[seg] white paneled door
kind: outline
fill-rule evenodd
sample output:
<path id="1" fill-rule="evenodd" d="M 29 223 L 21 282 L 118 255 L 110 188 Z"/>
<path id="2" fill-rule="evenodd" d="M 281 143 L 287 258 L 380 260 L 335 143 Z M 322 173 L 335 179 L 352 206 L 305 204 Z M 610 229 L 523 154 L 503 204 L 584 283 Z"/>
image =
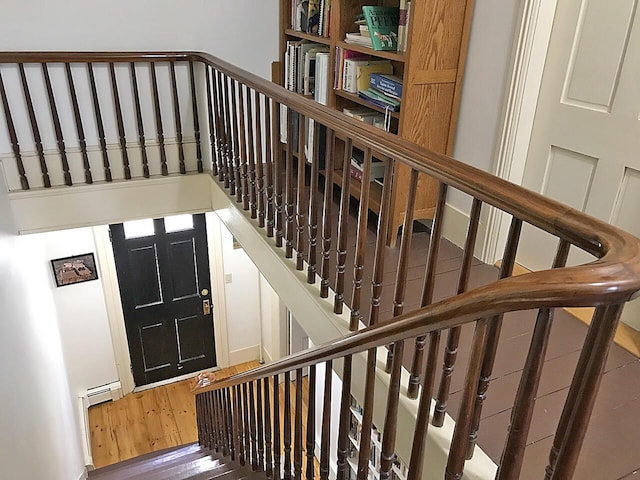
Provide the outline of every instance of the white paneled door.
<path id="1" fill-rule="evenodd" d="M 636 0 L 560 0 L 558 4 L 553 26 L 524 174 L 523 186 L 548 196 L 640 236 L 640 28 Z M 533 270 L 549 268 L 557 243 L 545 234 L 530 227 L 524 231 L 517 262 Z M 640 301 L 636 301 L 626 307 L 622 320 L 640 330 Z M 573 251 L 569 261 L 574 263 L 588 261 L 589 256 Z"/>

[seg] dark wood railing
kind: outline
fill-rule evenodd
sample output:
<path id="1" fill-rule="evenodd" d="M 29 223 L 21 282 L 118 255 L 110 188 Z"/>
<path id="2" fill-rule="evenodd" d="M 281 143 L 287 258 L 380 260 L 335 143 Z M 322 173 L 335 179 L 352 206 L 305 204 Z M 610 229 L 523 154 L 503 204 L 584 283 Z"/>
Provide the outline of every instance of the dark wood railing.
<path id="1" fill-rule="evenodd" d="M 63 185 L 78 183 L 71 171 L 81 171 L 82 182 L 131 178 L 208 171 L 280 249 L 298 270 L 306 269 L 309 284 L 318 283 L 319 297 L 333 296 L 334 312 L 350 311 L 352 335 L 261 368 L 195 389 L 200 441 L 275 477 L 300 478 L 303 464 L 313 462 L 315 409 L 310 407 L 305 441 L 300 406 L 304 400 L 301 384 L 297 382 L 293 418 L 289 378 L 308 366 L 312 377 L 318 364 L 342 369 L 341 418 L 330 418 L 330 375 L 325 380 L 320 457 L 320 478 L 327 478 L 329 470 L 329 424 L 338 422 L 338 478 L 345 478 L 348 421 L 353 355 L 364 353 L 367 362 L 358 478 L 365 478 L 373 412 L 377 347 L 388 345 L 389 388 L 382 438 L 381 478 L 387 478 L 394 458 L 403 351 L 409 341 L 415 352 L 407 393 L 410 398 L 420 397 L 408 478 L 420 478 L 432 394 L 438 393 L 433 425 L 442 426 L 462 326 L 473 322 L 475 330 L 462 398 L 449 453 L 445 479 L 460 479 L 466 462 L 473 454 L 484 399 L 488 389 L 504 313 L 537 308 L 538 317 L 514 406 L 497 479 L 518 478 L 555 307 L 596 306 L 557 430 L 545 476 L 559 480 L 572 477 L 607 355 L 623 305 L 640 290 L 640 243 L 635 237 L 565 206 L 439 154 L 418 147 L 284 89 L 208 54 L 182 53 L 0 53 L 0 94 L 21 189 L 51 186 L 51 157 L 40 133 L 43 122 L 51 122 Z M 405 218 L 394 281 L 385 283 L 386 246 L 392 179 L 398 163 L 411 169 L 406 212 L 412 212 L 417 182 L 422 175 L 434 176 L 441 184 L 428 249 L 421 297 L 414 309 L 407 306 L 407 286 L 413 226 L 411 213 Z M 455 189 L 474 198 L 456 293 L 445 299 L 435 293 L 447 194 Z M 470 289 L 470 273 L 482 209 L 498 208 L 513 219 L 497 282 Z M 512 277 L 522 225 L 530 224 L 558 238 L 558 250 L 549 270 Z M 386 164 L 383 186 L 350 178 L 350 161 L 353 147 L 364 151 L 365 179 L 375 157 Z M 29 121 L 39 178 L 30 177 L 14 116 L 18 107 Z M 32 65 L 40 70 L 48 100 L 48 119 L 32 101 Z M 594 255 L 598 260 L 586 265 L 565 267 L 571 245 Z M 444 333 L 448 334 L 441 385 L 435 387 L 437 353 Z M 102 172 L 92 171 L 87 129 L 102 157 Z M 66 134 L 75 129 L 80 165 L 71 164 Z M 304 159 L 309 119 L 315 122 L 312 140 L 313 158 Z M 359 202 L 358 220 L 352 233 L 348 220 L 352 196 Z M 166 149 L 165 132 L 171 126 L 178 152 L 172 156 Z M 368 229 L 368 205 L 378 204 L 375 233 Z M 97 64 L 109 66 L 106 87 L 93 73 Z M 334 178 L 340 177 L 340 196 L 337 219 L 334 206 Z M 64 82 L 55 82 L 50 70 L 61 64 Z M 196 146 L 193 156 L 183 150 L 187 134 Z M 70 112 L 74 127 L 65 130 L 61 112 Z M 120 152 L 121 164 L 115 165 L 109 150 L 112 143 Z M 188 66 L 187 80 L 175 74 L 178 63 Z M 376 236 L 373 253 L 366 254 L 371 234 Z M 149 83 L 140 81 L 142 68 L 149 69 Z M 105 87 L 112 97 L 111 106 L 102 101 Z M 88 83 L 79 88 L 80 71 L 85 71 Z M 112 108 L 111 124 L 106 125 L 105 109 Z M 138 152 L 140 165 L 135 168 L 131 153 Z M 282 399 L 277 385 L 283 377 L 285 389 Z M 123 66 L 128 67 L 128 82 L 122 82 Z M 163 64 L 164 79 L 159 76 L 157 64 Z M 307 404 L 313 405 L 312 381 Z M 189 109 L 179 99 L 190 98 Z M 124 104 L 124 91 L 133 100 Z"/>

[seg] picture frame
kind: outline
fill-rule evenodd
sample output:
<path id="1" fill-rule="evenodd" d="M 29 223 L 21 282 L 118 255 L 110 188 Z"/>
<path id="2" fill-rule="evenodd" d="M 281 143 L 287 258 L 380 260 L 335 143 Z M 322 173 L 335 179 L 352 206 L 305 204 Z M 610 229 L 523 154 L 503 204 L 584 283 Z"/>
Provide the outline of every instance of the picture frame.
<path id="1" fill-rule="evenodd" d="M 70 256 L 51 260 L 52 271 L 57 287 L 59 287 L 76 284 L 98 279 L 97 269 L 94 254 L 92 253 L 86 253 L 86 254 Z"/>

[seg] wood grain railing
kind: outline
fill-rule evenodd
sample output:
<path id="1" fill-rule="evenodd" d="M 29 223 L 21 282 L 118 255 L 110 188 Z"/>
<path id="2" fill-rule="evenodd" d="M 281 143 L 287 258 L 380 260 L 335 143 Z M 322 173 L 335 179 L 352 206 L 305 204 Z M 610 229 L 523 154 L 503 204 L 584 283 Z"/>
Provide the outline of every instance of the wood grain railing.
<path id="1" fill-rule="evenodd" d="M 340 423 L 337 448 L 339 478 L 346 478 L 347 428 L 353 355 L 362 353 L 366 359 L 361 452 L 368 451 L 375 399 L 375 368 L 379 346 L 390 345 L 387 362 L 389 388 L 382 439 L 381 478 L 387 478 L 394 458 L 403 351 L 409 341 L 415 352 L 406 396 L 420 399 L 408 478 L 420 478 L 432 394 L 438 393 L 433 425 L 442 425 L 447 405 L 451 377 L 456 361 L 461 326 L 473 322 L 475 330 L 462 398 L 449 453 L 445 479 L 460 479 L 466 460 L 473 455 L 483 404 L 489 384 L 505 312 L 537 309 L 538 317 L 514 406 L 510 427 L 497 479 L 518 478 L 555 307 L 596 307 L 557 430 L 545 478 L 566 479 L 573 474 L 606 357 L 623 305 L 640 290 L 640 243 L 635 237 L 586 215 L 445 156 L 418 147 L 319 104 L 207 54 L 182 51 L 178 53 L 0 53 L 0 92 L 19 188 L 40 187 L 208 171 L 266 234 L 311 284 L 318 283 L 318 296 L 332 299 L 335 314 L 349 308 L 353 335 L 230 379 L 196 388 L 200 441 L 276 477 L 300 478 L 304 444 L 313 455 L 312 430 L 304 440 L 298 406 L 303 392 L 297 386 L 293 419 L 288 391 L 281 400 L 277 385 L 284 376 L 286 389 L 292 373 L 321 364 L 342 369 L 341 416 L 337 419 L 323 406 L 320 476 L 327 479 L 330 458 L 325 430 L 333 422 Z M 415 307 L 408 307 L 409 259 L 413 236 L 413 193 L 422 175 L 434 176 L 441 184 L 429 242 L 421 295 Z M 473 199 L 456 291 L 447 298 L 437 292 L 437 269 L 441 253 L 447 194 L 455 189 Z M 512 217 L 498 281 L 470 289 L 470 274 L 481 215 L 489 207 Z M 558 238 L 557 254 L 549 270 L 511 277 L 522 230 L 527 223 Z M 398 163 L 411 168 L 406 214 L 393 281 L 387 281 L 390 250 L 386 246 L 392 179 Z M 352 149 L 363 150 L 365 179 L 375 157 L 386 165 L 383 186 L 350 178 Z M 573 246 L 598 258 L 587 265 L 566 267 L 568 250 Z M 448 334 L 440 386 L 435 386 L 438 350 L 444 333 Z M 352 200 L 359 202 L 355 231 L 348 221 Z M 375 231 L 367 221 L 369 205 L 378 204 Z M 359 478 L 366 478 L 367 460 L 364 452 L 358 460 Z M 34 103 L 32 91 L 42 90 L 47 106 Z M 334 183 L 339 184 L 339 206 L 334 207 Z M 50 172 L 55 170 L 61 181 L 52 183 Z M 170 150 L 165 139 L 168 131 L 173 141 Z M 309 135 L 309 119 L 314 121 L 313 135 Z M 70 153 L 69 144 L 78 145 L 73 157 Z M 33 161 L 25 165 L 25 151 Z"/>

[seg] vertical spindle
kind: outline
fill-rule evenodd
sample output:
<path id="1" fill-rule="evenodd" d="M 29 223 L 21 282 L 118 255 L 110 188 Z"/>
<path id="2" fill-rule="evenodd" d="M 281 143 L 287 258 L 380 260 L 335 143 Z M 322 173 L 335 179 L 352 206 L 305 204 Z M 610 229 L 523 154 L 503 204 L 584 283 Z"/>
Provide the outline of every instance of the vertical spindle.
<path id="1" fill-rule="evenodd" d="M 193 61 L 189 61 L 189 68 L 192 104 L 192 111 L 194 127 L 194 134 L 196 146 L 197 171 L 202 174 L 203 170 L 201 140 L 200 123 L 198 110 L 197 93 L 195 82 L 194 66 Z"/>
<path id="2" fill-rule="evenodd" d="M 315 447 L 315 411 L 316 407 L 315 402 L 316 372 L 316 366 L 312 364 L 309 368 L 308 383 L 307 419 L 306 426 L 306 480 L 314 480 L 314 465 L 315 457 L 314 453 Z"/>
<path id="3" fill-rule="evenodd" d="M 327 298 L 329 290 L 329 279 L 331 246 L 332 224 L 333 188 L 333 173 L 335 141 L 335 132 L 328 129 L 326 137 L 325 164 L 325 180 L 323 202 L 323 215 L 321 267 L 321 277 L 320 298 Z"/>
<path id="4" fill-rule="evenodd" d="M 236 196 L 236 202 L 240 203 L 242 200 L 241 169 L 240 165 L 241 159 L 244 155 L 243 153 L 244 143 L 240 139 L 243 134 L 244 128 L 244 113 L 239 116 L 238 109 L 238 97 L 236 93 L 236 81 L 230 78 L 231 88 L 230 94 L 231 98 L 232 126 L 233 136 L 233 160 L 230 164 L 232 169 L 231 174 L 231 186 L 230 193 Z M 238 95 L 242 99 L 242 89 L 239 89 Z M 238 123 L 242 121 L 242 126 Z"/>
<path id="5" fill-rule="evenodd" d="M 258 227 L 265 228 L 265 201 L 264 178 L 262 126 L 263 122 L 261 104 L 262 102 L 260 93 L 256 91 L 254 97 L 254 107 L 256 120 L 255 131 L 256 146 L 255 149 L 255 173 L 254 173 L 256 189 L 256 204 L 258 223 Z"/>
<path id="6" fill-rule="evenodd" d="M 170 61 L 170 74 L 172 94 L 173 104 L 173 110 L 176 133 L 176 137 L 178 149 L 179 168 L 181 175 L 186 173 L 185 157 L 184 153 L 182 125 L 176 76 L 175 61 Z"/>
<path id="7" fill-rule="evenodd" d="M 130 68 L 133 94 L 135 106 L 136 122 L 138 138 L 141 153 L 143 170 L 143 175 L 146 179 L 150 177 L 148 162 L 148 157 L 145 142 L 145 137 L 142 111 L 140 101 L 139 90 L 136 71 L 136 67 L 134 62 L 130 62 Z"/>
<path id="8" fill-rule="evenodd" d="M 350 478 L 349 471 L 349 466 L 347 461 L 349 445 L 350 441 L 348 440 L 351 411 L 350 412 L 351 398 L 352 357 L 350 355 L 343 358 L 343 372 L 341 396 L 340 407 L 340 414 L 337 445 L 337 469 L 336 476 L 337 480 L 347 480 Z"/>
<path id="9" fill-rule="evenodd" d="M 263 397 L 262 382 L 267 380 L 258 379 L 256 382 L 256 425 L 257 447 L 257 461 L 258 471 L 264 471 L 264 452 L 265 448 L 264 441 L 264 423 L 263 423 L 266 413 L 264 408 L 262 399 Z"/>
<path id="10" fill-rule="evenodd" d="M 54 127 L 58 149 L 61 159 L 62 166 L 65 185 L 70 186 L 72 185 L 72 179 L 70 174 L 69 167 L 63 135 L 53 89 L 51 82 L 47 64 L 42 62 L 42 69 L 49 103 L 50 111 Z"/>
<path id="11" fill-rule="evenodd" d="M 112 92 L 113 96 L 114 106 L 115 113 L 121 151 L 123 163 L 123 168 L 125 179 L 131 179 L 131 173 L 127 149 L 124 125 L 116 74 L 114 62 L 109 62 L 109 68 Z"/>
<path id="12" fill-rule="evenodd" d="M 217 100 L 217 84 L 215 76 L 212 83 L 211 74 L 212 67 L 205 65 L 205 77 L 207 96 L 207 113 L 211 162 L 212 172 L 213 176 L 218 176 L 220 171 L 219 144 L 220 135 L 219 114 L 219 110 L 220 106 Z M 213 97 L 216 97 L 215 110 L 214 109 Z"/>
<path id="13" fill-rule="evenodd" d="M 295 397 L 294 426 L 294 480 L 301 480 L 302 476 L 303 442 L 302 427 L 302 421 L 303 417 L 302 412 L 303 369 L 296 369 Z"/>
<path id="14" fill-rule="evenodd" d="M 281 431 L 279 391 L 280 393 L 279 379 L 279 375 L 274 375 L 273 380 L 273 454 L 274 458 L 273 467 L 273 478 L 281 479 L 281 456 L 282 452 Z"/>
<path id="15" fill-rule="evenodd" d="M 219 174 L 219 179 L 223 180 L 224 184 L 224 188 L 230 189 L 232 195 L 231 187 L 233 183 L 232 178 L 233 173 L 231 169 L 231 160 L 233 156 L 233 146 L 231 131 L 231 123 L 230 104 L 228 79 L 222 72 L 218 72 L 219 76 L 219 92 L 221 107 L 221 112 L 223 116 L 221 120 L 222 125 L 223 143 L 223 153 L 222 157 L 223 167 Z"/>
<path id="16" fill-rule="evenodd" d="M 299 134 L 297 172 L 297 185 L 296 214 L 295 218 L 296 224 L 296 270 L 303 270 L 304 258 L 304 242 L 303 238 L 305 225 L 305 206 L 306 188 L 305 181 L 306 171 L 305 154 L 304 154 L 307 135 L 305 129 L 306 120 L 304 115 L 298 114 L 298 130 Z"/>
<path id="17" fill-rule="evenodd" d="M 255 403 L 256 401 L 254 389 L 254 382 L 248 382 L 248 392 L 249 414 L 249 429 L 251 444 L 251 464 L 254 471 L 258 471 L 257 437 L 256 414 L 256 407 Z"/>
<path id="18" fill-rule="evenodd" d="M 284 375 L 284 413 L 283 411 L 284 419 L 284 430 L 283 435 L 284 445 L 283 449 L 284 453 L 284 480 L 290 480 L 292 471 L 291 445 L 292 441 L 291 408 L 291 393 L 290 388 L 291 386 L 290 373 L 286 372 Z"/>
<path id="19" fill-rule="evenodd" d="M 252 99 L 252 90 L 246 86 L 246 95 L 247 107 L 246 105 L 248 134 L 247 145 L 247 168 L 248 190 L 248 203 L 251 219 L 257 219 L 257 202 L 255 160 L 256 150 L 255 146 L 256 142 L 256 127 L 254 124 L 254 102 Z M 258 121 L 258 114 L 255 112 L 255 120 Z M 258 93 L 254 91 L 256 98 L 258 97 Z"/>
<path id="20" fill-rule="evenodd" d="M 352 139 L 346 138 L 343 161 L 340 210 L 339 214 L 338 225 L 337 254 L 336 281 L 334 305 L 334 313 L 341 314 L 343 310 L 344 298 L 344 278 L 346 266 L 348 225 L 350 193 L 350 172 L 352 149 Z"/>
<path id="21" fill-rule="evenodd" d="M 265 128 L 265 140 L 266 146 L 265 155 L 266 209 L 266 217 L 267 237 L 273 237 L 274 233 L 274 212 L 275 208 L 274 201 L 274 193 L 273 162 L 276 157 L 275 150 L 278 146 L 277 139 L 273 138 L 272 133 L 277 129 L 272 129 L 272 122 L 276 120 L 273 107 L 271 109 L 271 99 L 265 96 L 265 112 L 264 116 Z"/>
<path id="22" fill-rule="evenodd" d="M 311 163 L 310 182 L 309 211 L 308 233 L 309 237 L 309 247 L 307 277 L 307 283 L 314 284 L 316 279 L 317 249 L 318 217 L 318 210 L 317 206 L 318 202 L 319 176 L 319 148 L 320 134 L 319 136 L 320 125 L 316 123 L 312 137 L 314 157 L 310 159 Z"/>
<path id="23" fill-rule="evenodd" d="M 245 211 L 249 209 L 248 167 L 247 151 L 250 147 L 248 146 L 246 130 L 247 126 L 246 121 L 248 113 L 245 109 L 245 93 L 246 87 L 240 83 L 238 85 L 238 105 L 240 149 L 240 153 L 238 170 L 240 177 L 238 184 L 241 195 L 237 196 L 238 201 L 242 200 L 242 206 Z M 247 100 L 247 110 L 250 110 L 250 102 Z"/>
<path id="24" fill-rule="evenodd" d="M 293 237 L 294 221 L 293 188 L 293 131 L 294 113 L 291 108 L 287 108 L 287 138 L 285 174 L 285 214 L 286 218 L 285 223 L 285 254 L 286 258 L 292 258 L 293 254 Z"/>
<path id="25" fill-rule="evenodd" d="M 264 409 L 265 413 L 264 418 L 264 424 L 265 430 L 264 429 L 265 446 L 265 469 L 267 478 L 273 478 L 273 466 L 272 441 L 271 406 L 270 393 L 271 383 L 269 378 L 263 378 L 264 396 Z"/>
<path id="26" fill-rule="evenodd" d="M 88 74 L 93 103 L 95 119 L 98 132 L 98 138 L 101 149 L 103 161 L 103 166 L 106 182 L 112 182 L 112 176 L 109 159 L 103 122 L 98 95 L 94 72 L 92 63 L 87 63 Z"/>
<path id="27" fill-rule="evenodd" d="M 83 164 L 85 180 L 87 184 L 93 183 L 88 156 L 87 148 L 80 110 L 74 81 L 70 64 L 65 62 L 65 69 L 66 77 L 71 99 L 77 135 L 80 148 L 83 160 Z"/>
<path id="28" fill-rule="evenodd" d="M 8 100 L 1 73 L 0 71 L 0 95 L 1 99 L 12 148 L 16 161 L 18 172 L 20 177 L 21 187 L 24 191 L 29 189 L 29 184 L 24 167 L 20 148 L 15 127 Z"/>
<path id="29" fill-rule="evenodd" d="M 281 133 L 280 117 L 281 113 L 281 105 L 274 102 L 272 113 L 272 126 L 273 138 L 272 142 L 274 166 L 275 212 L 274 224 L 276 233 L 275 236 L 275 244 L 278 248 L 282 247 L 284 234 L 283 217 L 283 192 L 282 181 L 283 171 L 282 173 L 283 162 L 282 158 L 283 150 L 280 137 Z"/>
<path id="30" fill-rule="evenodd" d="M 150 70 L 152 82 L 156 131 L 158 142 L 160 155 L 161 169 L 161 173 L 163 176 L 167 176 L 168 172 L 166 152 L 164 141 L 164 137 L 162 120 L 162 116 L 160 104 L 156 69 L 156 65 L 153 61 L 150 65 Z"/>
<path id="31" fill-rule="evenodd" d="M 329 467 L 330 451 L 329 453 L 331 430 L 331 413 L 332 391 L 332 377 L 333 373 L 332 364 L 332 360 L 328 360 L 325 364 L 325 374 L 323 396 L 322 425 L 320 451 L 320 464 L 319 466 L 320 480 L 328 480 L 330 471 Z"/>
<path id="32" fill-rule="evenodd" d="M 251 440 L 251 422 L 249 410 L 249 397 L 248 393 L 247 384 L 243 383 L 241 386 L 243 405 L 243 417 L 244 421 L 243 426 L 243 433 L 245 457 L 247 463 L 251 462 L 252 466 L 255 453 L 252 449 Z"/>

